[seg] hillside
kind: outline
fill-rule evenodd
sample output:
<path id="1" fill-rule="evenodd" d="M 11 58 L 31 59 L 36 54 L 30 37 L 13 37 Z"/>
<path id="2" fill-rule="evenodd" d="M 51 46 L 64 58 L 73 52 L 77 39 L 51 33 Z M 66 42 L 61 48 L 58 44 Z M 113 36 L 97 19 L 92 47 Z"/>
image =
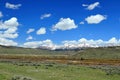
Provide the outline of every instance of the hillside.
<path id="1" fill-rule="evenodd" d="M 0 80 L 41 80 L 39 79 L 48 80 L 61 80 L 59 79 L 68 80 L 87 80 L 89 77 L 89 80 L 119 80 L 120 76 L 120 47 L 115 47 L 97 48 L 85 48 L 78 50 L 79 49 L 71 50 L 59 50 L 55 51 L 39 49 L 22 48 L 16 47 L 11 47 L 1 46 L 0 49 Z M 95 77 L 92 76 L 94 75 Z"/>
<path id="2" fill-rule="evenodd" d="M 87 59 L 120 59 L 120 47 L 103 47 L 105 48 L 102 47 L 100 48 L 89 48 L 82 51 L 78 51 L 77 53 L 72 55 L 72 57 L 79 58 L 79 57 Z"/>
<path id="3" fill-rule="evenodd" d="M 104 47 L 100 48 L 86 48 L 78 50 L 79 49 L 75 50 L 64 50 L 54 51 L 50 50 L 36 49 L 25 48 L 13 47 L 0 46 L 0 54 L 11 54 L 9 55 L 13 54 L 16 55 L 14 54 L 19 54 L 19 55 L 23 54 L 36 55 L 44 55 L 55 56 L 64 55 L 70 57 L 68 58 L 81 59 L 81 58 L 88 59 L 120 59 L 120 47 L 106 47 L 102 48 Z"/>

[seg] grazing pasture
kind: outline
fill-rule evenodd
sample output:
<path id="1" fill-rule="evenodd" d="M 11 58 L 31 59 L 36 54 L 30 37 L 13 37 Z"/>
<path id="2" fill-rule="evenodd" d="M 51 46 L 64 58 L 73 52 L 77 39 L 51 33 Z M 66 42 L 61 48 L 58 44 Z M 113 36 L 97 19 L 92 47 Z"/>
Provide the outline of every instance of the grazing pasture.
<path id="1" fill-rule="evenodd" d="M 120 68 L 113 67 L 111 69 L 110 67 L 109 65 L 106 69 L 104 66 L 95 66 L 97 67 L 90 66 L 92 67 L 88 66 L 72 65 L 65 64 L 49 63 L 24 63 L 19 62 L 15 63 L 16 62 L 9 63 L 1 62 L 0 65 L 0 80 L 119 80 L 120 78 L 120 73 L 118 73 L 120 70 Z M 116 70 L 117 68 L 118 72 L 114 73 L 116 72 L 112 72 L 110 73 L 109 71 L 110 69 Z"/>
<path id="2" fill-rule="evenodd" d="M 65 50 L 53 51 L 49 50 L 33 49 L 27 49 L 23 48 L 11 47 L 0 46 L 0 80 L 119 80 L 120 78 L 120 47 L 116 47 L 100 48 L 86 48 L 78 50 Z"/>

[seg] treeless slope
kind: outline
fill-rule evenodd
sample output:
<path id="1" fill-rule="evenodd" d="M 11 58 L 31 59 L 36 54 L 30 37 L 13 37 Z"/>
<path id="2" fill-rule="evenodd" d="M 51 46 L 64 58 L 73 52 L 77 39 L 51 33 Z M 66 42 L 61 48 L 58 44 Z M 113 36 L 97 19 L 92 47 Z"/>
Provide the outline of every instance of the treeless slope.
<path id="1" fill-rule="evenodd" d="M 57 56 L 59 55 L 55 56 L 47 56 L 33 55 L 0 55 L 0 61 L 28 61 L 32 62 L 30 61 L 44 62 L 54 62 L 68 64 L 75 64 L 90 65 L 120 65 L 120 59 L 77 59 L 71 58 L 68 56 Z"/>

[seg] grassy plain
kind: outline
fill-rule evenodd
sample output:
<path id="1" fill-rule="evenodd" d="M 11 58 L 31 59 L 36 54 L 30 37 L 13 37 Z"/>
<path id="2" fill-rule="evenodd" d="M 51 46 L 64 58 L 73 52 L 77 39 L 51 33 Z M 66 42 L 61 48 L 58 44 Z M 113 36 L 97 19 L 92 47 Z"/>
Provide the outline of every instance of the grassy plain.
<path id="1" fill-rule="evenodd" d="M 56 51 L 45 50 L 37 49 L 28 49 L 12 47 L 8 47 L 0 46 L 0 80 L 119 80 L 120 78 L 120 47 L 99 48 L 84 48 L 80 50 L 76 50 Z"/>
<path id="2" fill-rule="evenodd" d="M 106 71 L 99 68 L 90 67 L 86 66 L 73 65 L 59 64 L 52 64 L 48 63 L 50 64 L 39 63 L 41 64 L 37 63 L 0 63 L 0 80 L 119 80 L 120 78 L 120 73 L 114 73 L 108 74 Z M 115 71 L 115 68 L 114 69 Z"/>

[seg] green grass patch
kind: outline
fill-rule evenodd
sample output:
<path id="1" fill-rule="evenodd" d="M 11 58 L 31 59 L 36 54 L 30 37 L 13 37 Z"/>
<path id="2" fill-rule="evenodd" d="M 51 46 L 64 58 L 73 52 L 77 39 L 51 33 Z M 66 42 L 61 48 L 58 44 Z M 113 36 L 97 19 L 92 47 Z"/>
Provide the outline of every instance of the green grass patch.
<path id="1" fill-rule="evenodd" d="M 62 64 L 58 64 L 42 63 L 0 63 L 0 80 L 12 80 L 12 78 L 14 78 L 18 77 L 22 80 L 25 78 L 27 78 L 26 80 L 28 79 L 29 80 L 29 79 L 34 80 L 118 80 L 120 79 L 120 75 L 117 74 L 107 75 L 105 71 L 100 69 L 96 69 L 90 68 L 86 66 L 72 65 Z"/>

